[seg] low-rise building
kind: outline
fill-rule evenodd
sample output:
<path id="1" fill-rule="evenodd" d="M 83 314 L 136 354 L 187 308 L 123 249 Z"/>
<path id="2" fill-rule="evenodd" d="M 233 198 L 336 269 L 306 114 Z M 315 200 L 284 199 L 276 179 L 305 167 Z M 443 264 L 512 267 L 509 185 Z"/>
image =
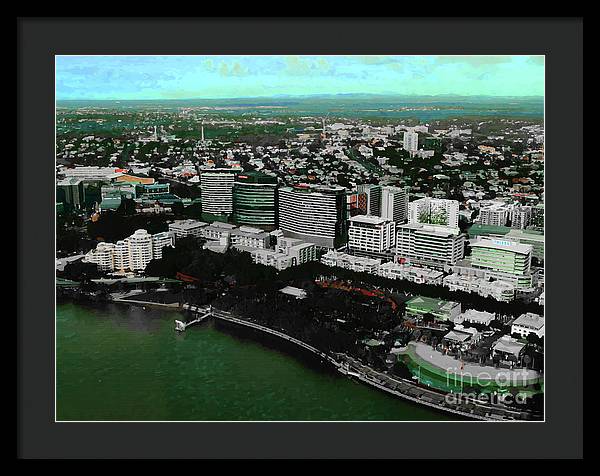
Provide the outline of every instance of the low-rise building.
<path id="1" fill-rule="evenodd" d="M 544 317 L 533 313 L 524 313 L 516 319 L 513 322 L 511 326 L 511 333 L 521 335 L 522 337 L 526 337 L 532 333 L 539 337 L 543 337 L 545 332 L 544 329 Z"/>
<path id="2" fill-rule="evenodd" d="M 212 240 L 219 241 L 223 238 L 229 238 L 233 230 L 237 228 L 236 226 L 231 224 L 220 222 L 214 222 L 208 226 L 203 229 L 203 236 L 208 240 Z"/>
<path id="3" fill-rule="evenodd" d="M 495 342 L 492 348 L 494 356 L 499 358 L 502 363 L 507 363 L 512 364 L 520 361 L 523 356 L 526 345 L 510 336 L 503 336 Z"/>
<path id="4" fill-rule="evenodd" d="M 279 292 L 295 297 L 297 299 L 303 299 L 307 297 L 307 293 L 304 289 L 291 286 L 287 286 L 279 290 Z"/>
<path id="5" fill-rule="evenodd" d="M 516 289 L 514 285 L 508 282 L 496 280 L 491 280 L 483 273 L 482 277 L 474 274 L 465 274 L 453 273 L 443 278 L 443 285 L 447 287 L 452 291 L 460 291 L 479 294 L 484 297 L 490 297 L 498 301 L 505 302 L 509 302 L 515 299 L 516 293 Z"/>
<path id="6" fill-rule="evenodd" d="M 495 314 L 488 312 L 483 311 L 479 311 L 472 309 L 468 309 L 458 316 L 455 320 L 455 324 L 471 323 L 472 324 L 479 324 L 487 326 L 495 319 Z"/>
<path id="7" fill-rule="evenodd" d="M 422 319 L 425 314 L 431 314 L 436 320 L 445 321 L 453 321 L 461 312 L 461 304 L 457 302 L 449 301 L 421 296 L 417 296 L 406 302 L 406 316 L 420 320 Z"/>
<path id="8" fill-rule="evenodd" d="M 239 246 L 243 247 L 264 249 L 269 247 L 270 243 L 270 234 L 261 229 L 247 226 L 242 226 L 237 229 L 231 231 L 230 237 L 232 246 Z"/>
<path id="9" fill-rule="evenodd" d="M 301 241 L 297 239 L 281 238 L 276 249 L 260 248 L 249 250 L 254 263 L 274 267 L 278 270 L 282 270 L 294 266 L 306 263 L 317 259 L 317 250 L 315 244 Z"/>
<path id="10" fill-rule="evenodd" d="M 321 257 L 321 263 L 322 263 L 328 266 L 338 267 L 351 270 L 357 272 L 375 273 L 381 264 L 381 259 L 368 258 L 351 255 L 344 253 L 330 250 Z"/>
<path id="11" fill-rule="evenodd" d="M 173 223 L 169 224 L 169 230 L 174 234 L 175 238 L 183 238 L 191 236 L 196 237 L 204 237 L 204 228 L 208 226 L 207 223 L 191 219 L 185 220 L 178 220 Z"/>
<path id="12" fill-rule="evenodd" d="M 442 285 L 444 273 L 437 270 L 427 268 L 408 265 L 390 261 L 380 265 L 376 273 L 380 276 L 390 279 L 401 279 L 420 284 Z"/>

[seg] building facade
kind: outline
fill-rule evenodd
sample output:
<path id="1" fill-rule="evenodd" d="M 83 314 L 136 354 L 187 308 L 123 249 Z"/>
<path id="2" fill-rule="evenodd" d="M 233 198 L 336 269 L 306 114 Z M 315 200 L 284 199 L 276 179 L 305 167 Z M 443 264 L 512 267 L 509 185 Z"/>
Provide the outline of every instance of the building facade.
<path id="1" fill-rule="evenodd" d="M 349 219 L 349 225 L 348 234 L 349 238 L 348 245 L 350 250 L 377 253 L 388 251 L 395 245 L 395 222 L 386 219 L 369 215 L 357 215 Z"/>
<path id="2" fill-rule="evenodd" d="M 202 206 L 202 212 L 217 215 L 228 215 L 232 213 L 233 209 L 233 190 L 236 174 L 243 170 L 240 168 L 202 168 L 200 171 L 200 182 Z"/>
<path id="3" fill-rule="evenodd" d="M 438 225 L 453 227 L 457 228 L 459 220 L 459 202 L 455 200 L 441 199 L 425 197 L 408 203 L 409 223 L 416 223 Z"/>
<path id="4" fill-rule="evenodd" d="M 408 193 L 404 188 L 398 187 L 386 186 L 382 188 L 381 205 L 381 217 L 397 223 L 405 223 L 408 218 Z"/>
<path id="5" fill-rule="evenodd" d="M 169 229 L 174 235 L 175 239 L 189 237 L 191 236 L 199 238 L 203 237 L 204 231 L 203 233 L 204 228 L 209 225 L 207 223 L 191 219 L 186 220 L 178 220 L 173 223 L 169 224 Z"/>
<path id="6" fill-rule="evenodd" d="M 345 189 L 341 187 L 311 186 L 281 187 L 278 192 L 279 225 L 285 236 L 296 238 L 313 243 L 318 247 L 327 248 L 337 248 L 345 244 L 347 237 L 347 203 Z"/>
<path id="7" fill-rule="evenodd" d="M 511 241 L 504 239 L 497 239 L 481 238 L 470 243 L 471 251 L 471 263 L 473 267 L 492 271 L 499 280 L 503 277 L 511 277 L 518 288 L 526 287 L 530 287 L 532 283 L 531 268 L 532 246 Z"/>
<path id="8" fill-rule="evenodd" d="M 397 227 L 396 244 L 396 253 L 398 258 L 411 262 L 435 268 L 439 268 L 449 264 L 454 264 L 464 257 L 465 235 L 461 233 L 458 228 L 412 223 L 414 224 L 401 225 Z"/>
<path id="9" fill-rule="evenodd" d="M 273 227 L 277 226 L 277 178 L 269 175 L 257 172 L 245 172 L 237 175 L 233 187 L 233 221 L 240 225 L 255 225 L 269 227 Z"/>
<path id="10" fill-rule="evenodd" d="M 149 234 L 146 230 L 140 229 L 126 239 L 117 241 L 115 244 L 109 243 L 99 243 L 95 249 L 86 254 L 84 260 L 97 265 L 99 269 L 107 271 L 143 271 L 151 260 L 161 258 L 163 248 L 167 246 L 174 246 L 173 234 L 169 232 L 164 232 L 153 235 Z"/>
<path id="11" fill-rule="evenodd" d="M 415 152 L 418 148 L 418 133 L 410 131 L 405 131 L 403 135 L 403 146 L 404 150 L 411 152 Z"/>

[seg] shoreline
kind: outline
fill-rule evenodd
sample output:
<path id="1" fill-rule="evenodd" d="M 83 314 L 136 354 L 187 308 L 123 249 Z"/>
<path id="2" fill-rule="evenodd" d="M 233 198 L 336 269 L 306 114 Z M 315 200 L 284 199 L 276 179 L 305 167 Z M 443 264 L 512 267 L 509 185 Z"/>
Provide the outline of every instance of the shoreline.
<path id="1" fill-rule="evenodd" d="M 235 317 L 226 311 L 215 309 L 210 306 L 211 312 L 210 317 L 277 337 L 282 340 L 293 343 L 297 347 L 309 351 L 312 355 L 321 359 L 321 363 L 327 363 L 344 376 L 417 405 L 429 408 L 447 415 L 459 416 L 471 422 L 482 421 L 510 422 L 521 421 L 539 421 L 534 419 L 516 418 L 522 412 L 486 405 L 467 400 L 466 403 L 479 407 L 484 414 L 476 413 L 448 407 L 435 401 L 444 400 L 445 394 L 431 389 L 416 385 L 411 381 L 383 374 L 359 363 L 352 358 L 344 355 L 345 363 L 340 362 L 324 352 L 283 332 L 263 326 L 254 322 Z M 173 303 L 169 304 L 134 300 L 119 299 L 115 300 L 98 301 L 90 300 L 90 303 L 112 303 L 133 306 L 148 306 L 157 309 L 175 311 L 194 314 L 192 310 L 184 308 L 182 304 Z M 493 409 L 512 414 L 512 418 L 500 418 L 496 416 L 490 416 Z M 368 377 L 361 369 L 365 368 L 381 378 Z M 396 388 L 390 388 L 381 382 L 393 383 Z M 409 392 L 420 394 L 419 396 L 410 395 Z"/>
<path id="2" fill-rule="evenodd" d="M 357 380 L 367 385 L 395 396 L 404 399 L 421 406 L 425 406 L 441 412 L 445 414 L 457 415 L 472 421 L 495 421 L 494 419 L 488 418 L 475 414 L 469 413 L 439 405 L 432 401 L 428 401 L 394 390 L 351 370 L 344 370 L 344 365 L 330 356 L 312 346 L 282 332 L 274 330 L 256 323 L 225 314 L 226 311 L 216 310 L 218 314 L 211 317 L 254 329 L 268 334 L 274 335 L 299 346 L 319 357 L 333 366 L 338 371 L 352 380 Z M 388 378 L 421 391 L 433 393 L 441 396 L 440 393 L 424 389 L 406 381 L 392 378 L 388 376 Z"/>

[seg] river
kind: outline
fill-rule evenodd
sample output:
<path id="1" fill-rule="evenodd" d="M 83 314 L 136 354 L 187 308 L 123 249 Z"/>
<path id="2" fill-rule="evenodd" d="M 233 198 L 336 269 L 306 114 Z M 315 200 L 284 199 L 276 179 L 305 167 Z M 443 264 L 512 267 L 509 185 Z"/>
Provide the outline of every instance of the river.
<path id="1" fill-rule="evenodd" d="M 316 361 L 315 357 L 289 343 L 253 331 L 211 321 L 190 328 L 184 333 L 174 332 L 174 320 L 183 318 L 178 311 L 153 310 L 119 304 L 88 304 L 60 302 L 56 308 L 57 421 L 300 421 L 363 421 L 452 420 L 451 416 L 391 396 L 353 381 Z"/>

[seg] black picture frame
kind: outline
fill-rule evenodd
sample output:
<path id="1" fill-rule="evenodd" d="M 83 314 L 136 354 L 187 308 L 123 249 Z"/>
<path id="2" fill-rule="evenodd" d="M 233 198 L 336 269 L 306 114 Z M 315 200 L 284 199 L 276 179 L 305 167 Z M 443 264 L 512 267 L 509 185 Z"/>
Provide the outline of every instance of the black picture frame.
<path id="1" fill-rule="evenodd" d="M 583 166 L 583 20 L 579 18 L 502 19 L 484 18 L 342 18 L 301 19 L 281 18 L 226 19 L 222 18 L 149 18 L 135 19 L 51 18 L 21 18 L 17 20 L 18 43 L 17 64 L 18 110 L 18 327 L 18 456 L 24 458 L 578 458 L 582 456 L 583 420 L 582 224 Z M 545 368 L 546 422 L 497 423 L 493 422 L 319 423 L 54 423 L 54 188 L 54 56 L 58 54 L 526 54 L 546 56 L 546 174 L 546 363 Z"/>

